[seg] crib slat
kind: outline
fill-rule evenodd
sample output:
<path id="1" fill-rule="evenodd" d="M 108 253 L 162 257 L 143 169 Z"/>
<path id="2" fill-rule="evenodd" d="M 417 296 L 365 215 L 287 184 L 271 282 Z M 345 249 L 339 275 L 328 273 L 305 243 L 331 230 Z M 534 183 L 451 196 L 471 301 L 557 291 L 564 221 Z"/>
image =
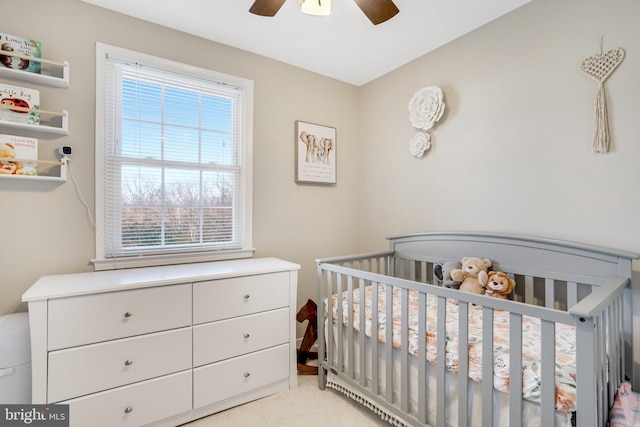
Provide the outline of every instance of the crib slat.
<path id="1" fill-rule="evenodd" d="M 607 348 L 609 348 L 609 354 L 615 355 L 619 354 L 618 339 L 618 332 L 615 328 L 614 315 L 616 312 L 616 307 L 617 299 L 605 311 L 606 315 L 605 319 L 606 323 L 605 330 L 609 331 L 607 335 Z M 609 396 L 608 406 L 610 407 L 612 402 L 611 396 L 612 392 L 615 392 L 615 384 L 618 384 L 619 372 L 618 357 L 613 357 L 610 363 L 611 378 L 608 382 Z"/>
<path id="2" fill-rule="evenodd" d="M 554 286 L 554 280 L 546 277 L 545 282 L 545 307 L 550 308 L 554 308 L 555 303 Z"/>
<path id="3" fill-rule="evenodd" d="M 427 367 L 426 356 L 426 313 L 427 297 L 425 293 L 420 292 L 418 296 L 418 337 L 420 337 L 418 343 L 418 400 L 418 418 L 421 423 L 426 424 L 427 422 L 427 408 L 428 394 L 426 378 L 426 371 Z"/>
<path id="4" fill-rule="evenodd" d="M 615 361 L 616 364 L 614 369 L 615 375 L 614 382 L 612 380 L 609 407 L 613 403 L 614 395 L 617 385 L 624 380 L 624 357 L 619 357 L 624 355 L 624 340 L 622 318 L 622 302 L 619 297 L 612 305 L 611 309 L 612 321 L 612 325 L 606 330 L 611 331 L 615 343 L 613 347 L 612 357 Z"/>
<path id="5" fill-rule="evenodd" d="M 578 287 L 576 282 L 567 282 L 567 307 L 569 308 L 577 304 L 578 300 L 577 296 L 578 294 Z"/>
<path id="6" fill-rule="evenodd" d="M 534 303 L 534 280 L 532 276 L 525 276 L 525 303 L 533 305 Z"/>
<path id="7" fill-rule="evenodd" d="M 353 379 L 355 374 L 354 369 L 354 339 L 353 296 L 353 276 L 349 275 L 347 278 L 347 294 L 348 298 L 347 313 L 347 344 L 348 348 L 346 349 L 347 353 L 347 374 L 349 378 Z"/>
<path id="8" fill-rule="evenodd" d="M 602 326 L 604 343 L 604 350 L 605 352 L 604 357 L 609 357 L 608 355 L 613 353 L 615 350 L 615 334 L 607 332 L 611 323 L 612 306 L 609 306 L 602 314 L 603 325 Z M 604 384 L 605 388 L 604 393 L 603 406 L 607 407 L 609 392 L 611 389 L 611 384 L 617 377 L 617 367 L 615 362 L 610 365 L 610 373 L 605 373 L 605 382 Z M 607 350 L 611 347 L 611 351 Z"/>
<path id="9" fill-rule="evenodd" d="M 611 316 L 610 321 L 611 323 L 607 329 L 611 335 L 613 341 L 610 352 L 610 360 L 616 361 L 613 369 L 613 380 L 609 382 L 610 386 L 608 404 L 610 408 L 613 402 L 618 384 L 624 381 L 624 340 L 622 318 L 622 298 L 617 298 L 608 310 L 609 310 Z"/>
<path id="10" fill-rule="evenodd" d="M 459 302 L 459 320 L 458 322 L 459 330 L 458 334 L 459 338 L 459 367 L 458 378 L 459 382 L 458 389 L 458 427 L 467 427 L 468 423 L 468 415 L 467 411 L 468 401 L 469 356 L 468 345 L 468 336 L 469 332 L 468 323 L 468 318 L 469 304 L 465 302 Z"/>
<path id="11" fill-rule="evenodd" d="M 322 316 L 324 312 L 321 305 L 325 302 L 324 286 L 320 285 L 317 288 L 318 303 L 321 304 L 318 313 L 317 325 L 318 329 L 318 362 L 320 366 L 325 359 L 325 354 L 323 354 L 326 348 L 324 330 L 325 324 L 324 319 Z M 318 385 L 321 390 L 325 390 L 326 386 L 326 370 L 319 366 L 318 373 Z M 330 275 L 330 272 L 325 272 L 318 266 L 317 275 L 318 283 L 327 283 L 326 274 Z M 331 319 L 332 315 L 332 309 L 330 308 L 331 300 L 330 293 L 327 302 L 327 308 L 328 319 Z M 331 320 L 328 320 L 329 327 L 331 324 Z"/>
<path id="12" fill-rule="evenodd" d="M 492 396 L 493 390 L 494 365 L 493 358 L 494 322 L 493 318 L 494 310 L 489 307 L 483 307 L 482 326 L 483 330 L 482 355 L 482 396 Z M 493 427 L 493 399 L 482 399 L 482 423 L 483 427 Z"/>
<path id="13" fill-rule="evenodd" d="M 401 288 L 401 332 L 400 336 L 401 344 L 401 354 L 400 391 L 400 405 L 403 411 L 407 413 L 409 412 L 409 356 L 410 358 L 408 343 L 408 319 L 409 315 L 408 302 L 408 290 L 405 288 Z"/>
<path id="14" fill-rule="evenodd" d="M 601 315 L 597 317 L 596 326 L 594 330 L 594 334 L 596 337 L 596 352 L 595 356 L 596 364 L 596 391 L 599 396 L 597 400 L 597 412 L 599 419 L 599 425 L 603 425 L 606 421 L 604 403 L 607 399 L 603 392 L 606 388 L 606 374 L 603 363 L 606 357 L 604 345 L 605 343 L 605 333 L 603 325 L 604 319 L 603 313 Z"/>
<path id="15" fill-rule="evenodd" d="M 555 422 L 555 398 L 556 394 L 555 379 L 555 323 L 550 321 L 541 320 L 541 367 L 542 371 L 541 376 L 541 393 L 540 404 L 542 412 L 541 423 L 542 426 L 552 426 Z"/>
<path id="16" fill-rule="evenodd" d="M 372 283 L 372 290 L 371 302 L 372 312 L 372 338 L 371 342 L 372 346 L 372 390 L 377 396 L 380 392 L 379 377 L 379 360 L 378 356 L 379 352 L 379 342 L 378 338 L 379 334 L 379 311 L 377 302 L 379 298 L 379 283 Z"/>
<path id="17" fill-rule="evenodd" d="M 386 291 L 385 312 L 386 319 L 385 322 L 386 326 L 385 335 L 385 343 L 384 347 L 385 351 L 385 392 L 387 402 L 392 403 L 393 401 L 393 363 L 391 363 L 393 354 L 393 329 L 392 325 L 393 313 L 393 287 L 387 283 L 385 286 Z"/>
<path id="18" fill-rule="evenodd" d="M 337 358 L 336 369 L 340 372 L 344 372 L 344 353 L 343 320 L 343 305 L 342 301 L 343 291 L 343 278 L 342 274 L 337 274 L 336 284 L 337 288 L 336 290 L 338 303 L 337 308 Z"/>
<path id="19" fill-rule="evenodd" d="M 365 386 L 366 382 L 366 374 L 367 370 L 365 345 L 366 339 L 366 308 L 365 285 L 364 279 L 360 278 L 359 281 L 359 299 L 360 303 L 359 318 L 360 329 L 359 340 L 359 347 L 360 351 L 359 356 L 359 363 L 360 371 L 358 380 L 361 386 Z"/>
<path id="20" fill-rule="evenodd" d="M 436 418 L 436 426 L 445 426 L 446 395 L 445 382 L 446 356 L 445 352 L 446 348 L 446 298 L 439 296 L 437 306 L 437 359 L 436 366 L 437 372 L 436 399 L 437 397 L 436 408 L 437 415 Z"/>
<path id="21" fill-rule="evenodd" d="M 327 277 L 327 295 L 328 301 L 327 316 L 328 320 L 327 331 L 327 342 L 326 346 L 327 356 L 327 360 L 330 366 L 335 366 L 334 359 L 334 355 L 333 318 L 332 297 L 334 294 L 333 273 L 328 272 Z M 338 308 L 341 304 L 341 301 L 338 295 L 337 300 Z M 338 326 L 340 322 L 338 318 Z"/>
<path id="22" fill-rule="evenodd" d="M 416 277 L 415 273 L 416 271 L 414 267 L 415 267 L 415 262 L 410 260 L 406 260 L 405 263 L 405 273 L 406 271 L 405 277 L 409 279 L 410 280 L 415 281 Z"/>
<path id="23" fill-rule="evenodd" d="M 522 315 L 511 312 L 509 315 L 510 321 L 509 334 L 510 338 L 509 379 L 509 415 L 510 425 L 514 426 L 522 424 L 522 334 Z"/>
<path id="24" fill-rule="evenodd" d="M 605 334 L 606 344 L 606 348 L 611 349 L 608 353 L 611 354 L 617 354 L 617 345 L 616 340 L 617 336 L 616 331 L 612 331 L 611 327 L 612 323 L 612 312 L 614 309 L 615 300 L 605 311 L 603 314 L 605 324 L 603 329 L 610 332 Z M 617 359 L 615 358 L 609 361 L 610 377 L 606 383 L 608 392 L 607 395 L 610 396 L 612 391 L 614 391 L 614 383 L 617 384 L 618 370 Z M 612 402 L 607 401 L 609 407 Z"/>

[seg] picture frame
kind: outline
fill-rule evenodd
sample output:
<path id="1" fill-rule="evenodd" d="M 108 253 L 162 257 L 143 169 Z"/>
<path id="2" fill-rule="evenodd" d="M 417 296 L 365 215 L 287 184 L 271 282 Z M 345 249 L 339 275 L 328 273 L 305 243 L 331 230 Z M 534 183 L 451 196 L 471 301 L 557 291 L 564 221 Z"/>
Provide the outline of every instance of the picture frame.
<path id="1" fill-rule="evenodd" d="M 337 131 L 335 127 L 326 126 L 302 121 L 295 121 L 295 183 L 302 184 L 336 185 L 337 181 Z"/>

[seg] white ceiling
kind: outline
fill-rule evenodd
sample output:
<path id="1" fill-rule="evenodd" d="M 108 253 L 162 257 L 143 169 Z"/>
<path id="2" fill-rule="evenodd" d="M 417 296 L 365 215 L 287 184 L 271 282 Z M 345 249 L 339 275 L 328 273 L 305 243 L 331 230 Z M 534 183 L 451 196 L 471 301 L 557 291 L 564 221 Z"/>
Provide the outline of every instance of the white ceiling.
<path id="1" fill-rule="evenodd" d="M 327 17 L 315 17 L 300 13 L 299 0 L 287 0 L 275 17 L 260 17 L 247 12 L 254 0 L 185 0 L 175 1 L 139 0 L 82 0 L 92 4 L 267 57 L 312 71 L 358 86 L 365 84 L 497 18 L 527 3 L 532 0 L 393 0 L 401 11 L 390 20 L 376 26 L 372 25 L 353 0 L 332 0 L 332 14 Z"/>

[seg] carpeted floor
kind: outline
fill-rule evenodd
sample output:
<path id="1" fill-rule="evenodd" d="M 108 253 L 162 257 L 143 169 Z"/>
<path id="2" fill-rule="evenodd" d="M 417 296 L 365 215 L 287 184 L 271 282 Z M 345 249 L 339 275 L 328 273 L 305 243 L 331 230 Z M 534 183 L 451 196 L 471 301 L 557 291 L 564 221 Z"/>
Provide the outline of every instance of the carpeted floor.
<path id="1" fill-rule="evenodd" d="M 342 394 L 331 389 L 322 390 L 318 389 L 316 376 L 306 375 L 298 375 L 298 388 L 271 396 L 233 408 L 184 425 L 190 427 L 244 427 L 249 426 L 272 427 L 284 427 L 288 426 L 299 427 L 356 427 L 389 426 L 370 410 L 361 406 Z"/>

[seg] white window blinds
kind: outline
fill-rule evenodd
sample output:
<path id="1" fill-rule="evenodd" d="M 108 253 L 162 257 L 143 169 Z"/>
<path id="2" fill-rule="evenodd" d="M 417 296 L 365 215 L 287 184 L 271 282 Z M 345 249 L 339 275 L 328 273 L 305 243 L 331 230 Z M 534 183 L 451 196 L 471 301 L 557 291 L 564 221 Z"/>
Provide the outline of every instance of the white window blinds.
<path id="1" fill-rule="evenodd" d="M 105 63 L 104 166 L 102 179 L 104 183 L 104 258 L 209 251 L 235 251 L 246 249 L 246 243 L 250 241 L 247 210 L 247 167 L 243 129 L 247 116 L 243 113 L 244 87 L 145 64 L 107 55 Z"/>

